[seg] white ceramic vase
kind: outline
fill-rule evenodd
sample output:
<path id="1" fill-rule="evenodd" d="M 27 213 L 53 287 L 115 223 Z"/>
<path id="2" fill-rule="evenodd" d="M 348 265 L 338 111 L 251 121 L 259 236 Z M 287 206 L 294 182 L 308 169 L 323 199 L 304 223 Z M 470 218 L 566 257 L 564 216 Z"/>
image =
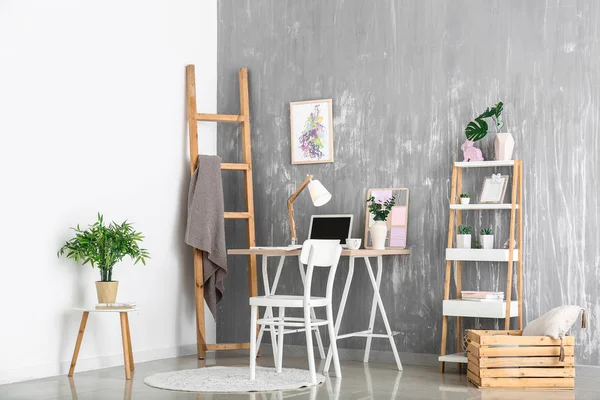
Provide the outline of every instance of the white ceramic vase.
<path id="1" fill-rule="evenodd" d="M 514 139 L 511 133 L 497 133 L 495 140 L 495 160 L 511 160 L 515 144 Z"/>
<path id="2" fill-rule="evenodd" d="M 470 202 L 470 198 L 465 198 L 461 197 L 460 199 L 460 203 L 463 205 L 468 205 Z"/>
<path id="3" fill-rule="evenodd" d="M 480 239 L 481 243 L 483 249 L 492 249 L 494 248 L 493 243 L 494 245 L 494 235 L 480 235 Z"/>
<path id="4" fill-rule="evenodd" d="M 469 234 L 457 234 L 457 248 L 470 249 L 471 247 L 471 235 Z"/>
<path id="5" fill-rule="evenodd" d="M 375 221 L 373 225 L 370 228 L 371 237 L 372 245 L 373 249 L 385 249 L 385 245 L 387 234 L 387 225 L 385 221 Z"/>

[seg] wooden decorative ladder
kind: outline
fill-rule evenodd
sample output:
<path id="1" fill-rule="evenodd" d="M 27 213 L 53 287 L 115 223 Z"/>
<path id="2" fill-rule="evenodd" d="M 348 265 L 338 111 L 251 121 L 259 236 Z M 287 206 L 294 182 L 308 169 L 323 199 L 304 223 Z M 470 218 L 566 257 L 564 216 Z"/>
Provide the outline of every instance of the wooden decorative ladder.
<path id="1" fill-rule="evenodd" d="M 237 123 L 241 124 L 242 148 L 242 163 L 221 163 L 221 169 L 243 171 L 245 178 L 245 195 L 246 211 L 224 213 L 225 219 L 247 219 L 247 229 L 248 247 L 255 246 L 255 229 L 252 172 L 252 168 L 248 82 L 248 73 L 246 68 L 240 68 L 239 73 L 240 115 L 197 113 L 196 102 L 195 71 L 194 65 L 187 65 L 186 70 L 187 98 L 187 109 L 189 128 L 190 154 L 190 171 L 193 176 L 197 167 L 199 154 L 197 125 L 197 121 Z M 199 249 L 194 249 L 194 271 L 197 331 L 197 351 L 199 359 L 204 359 L 208 350 L 229 350 L 250 349 L 250 343 L 235 343 L 207 344 L 205 334 L 203 265 L 202 253 Z M 249 296 L 258 296 L 258 289 L 256 263 L 256 255 L 250 255 L 248 272 L 249 284 Z"/>
<path id="2" fill-rule="evenodd" d="M 448 244 L 446 252 L 445 278 L 441 345 L 440 370 L 444 372 L 445 362 L 455 362 L 461 364 L 467 364 L 468 360 L 465 354 L 461 353 L 463 335 L 461 317 L 496 318 L 505 319 L 504 330 L 510 330 L 510 317 L 517 317 L 518 329 L 522 330 L 522 221 L 523 215 L 522 160 L 508 160 L 504 161 L 454 162 L 452 173 L 448 236 Z M 456 227 L 462 224 L 462 212 L 469 210 L 473 211 L 484 210 L 510 210 L 510 218 L 509 249 L 453 249 L 453 242 L 456 232 Z M 462 261 L 478 261 L 507 262 L 507 282 L 504 302 L 498 305 L 488 302 L 472 302 L 461 299 L 462 281 Z M 463 186 L 462 173 L 464 168 L 489 168 L 512 167 L 511 202 L 502 204 L 478 204 L 460 205 L 459 198 Z M 457 318 L 456 328 L 457 332 L 456 342 L 459 353 L 446 355 L 447 342 L 448 320 L 449 315 Z M 517 297 L 516 305 L 511 298 L 512 292 L 513 264 L 517 262 Z M 450 285 L 453 261 L 455 264 L 456 299 L 450 299 Z M 515 238 L 518 245 L 515 249 Z"/>

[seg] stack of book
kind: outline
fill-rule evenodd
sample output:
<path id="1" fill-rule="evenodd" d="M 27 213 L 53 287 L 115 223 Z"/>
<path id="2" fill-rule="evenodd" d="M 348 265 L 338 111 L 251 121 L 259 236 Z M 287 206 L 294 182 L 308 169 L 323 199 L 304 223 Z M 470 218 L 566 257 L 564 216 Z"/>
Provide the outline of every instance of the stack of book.
<path id="1" fill-rule="evenodd" d="M 136 307 L 136 303 L 97 303 L 95 308 L 98 310 L 121 310 L 132 309 Z"/>
<path id="2" fill-rule="evenodd" d="M 461 291 L 462 298 L 463 300 L 476 301 L 484 302 L 487 301 L 504 301 L 504 292 L 496 292 L 474 291 Z"/>

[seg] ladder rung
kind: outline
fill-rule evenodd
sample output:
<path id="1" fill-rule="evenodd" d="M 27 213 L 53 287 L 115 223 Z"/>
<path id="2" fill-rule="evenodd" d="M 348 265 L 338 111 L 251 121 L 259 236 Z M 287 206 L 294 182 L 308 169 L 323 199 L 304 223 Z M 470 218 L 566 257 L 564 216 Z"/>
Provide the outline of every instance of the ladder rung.
<path id="1" fill-rule="evenodd" d="M 199 121 L 225 122 L 240 123 L 246 121 L 246 117 L 242 115 L 215 114 L 196 113 L 196 119 Z"/>
<path id="2" fill-rule="evenodd" d="M 243 163 L 222 163 L 221 165 L 221 169 L 224 170 L 249 170 L 249 164 Z"/>
<path id="3" fill-rule="evenodd" d="M 249 219 L 251 216 L 252 215 L 248 212 L 225 212 L 224 214 L 224 218 L 227 219 Z"/>

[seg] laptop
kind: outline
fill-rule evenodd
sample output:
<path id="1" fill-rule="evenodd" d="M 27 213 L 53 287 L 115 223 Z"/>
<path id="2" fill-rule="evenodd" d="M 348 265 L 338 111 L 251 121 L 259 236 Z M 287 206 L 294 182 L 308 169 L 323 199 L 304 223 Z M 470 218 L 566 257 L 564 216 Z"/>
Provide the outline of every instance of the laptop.
<path id="1" fill-rule="evenodd" d="M 311 239 L 339 239 L 342 247 L 346 247 L 345 243 L 347 238 L 351 237 L 352 231 L 353 215 L 349 214 L 335 214 L 331 215 L 312 215 L 311 220 L 308 237 Z"/>

